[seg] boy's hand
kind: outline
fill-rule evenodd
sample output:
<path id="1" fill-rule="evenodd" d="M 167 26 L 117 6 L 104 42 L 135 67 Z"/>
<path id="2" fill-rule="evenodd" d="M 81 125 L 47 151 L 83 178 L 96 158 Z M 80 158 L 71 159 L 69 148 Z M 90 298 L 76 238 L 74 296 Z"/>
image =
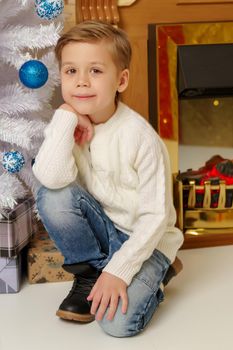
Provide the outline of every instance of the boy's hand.
<path id="1" fill-rule="evenodd" d="M 93 125 L 87 115 L 81 115 L 76 112 L 71 106 L 65 103 L 58 108 L 60 109 L 64 109 L 64 110 L 72 112 L 76 114 L 78 118 L 78 124 L 75 130 L 74 135 L 75 141 L 77 144 L 82 145 L 86 142 L 92 141 L 91 140 L 94 134 L 94 129 Z"/>
<path id="2" fill-rule="evenodd" d="M 128 305 L 127 284 L 121 279 L 111 274 L 106 272 L 102 272 L 92 289 L 87 299 L 88 301 L 92 301 L 91 314 L 96 314 L 96 320 L 102 320 L 103 317 L 108 306 L 109 306 L 109 309 L 107 317 L 108 321 L 113 319 L 118 306 L 119 298 L 121 298 L 122 302 L 122 307 L 121 309 L 122 313 L 126 313 Z"/>
<path id="3" fill-rule="evenodd" d="M 80 145 L 82 145 L 86 142 L 90 142 L 94 134 L 94 129 L 93 125 L 87 115 L 78 115 L 78 124 L 75 130 L 74 134 L 75 142 Z"/>

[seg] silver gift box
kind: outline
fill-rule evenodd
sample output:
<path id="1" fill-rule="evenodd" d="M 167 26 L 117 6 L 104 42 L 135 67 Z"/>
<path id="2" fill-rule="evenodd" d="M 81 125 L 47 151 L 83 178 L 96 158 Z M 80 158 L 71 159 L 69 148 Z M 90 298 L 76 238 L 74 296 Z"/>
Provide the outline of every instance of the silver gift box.
<path id="1" fill-rule="evenodd" d="M 12 258 L 8 258 L 2 257 L 0 259 L 0 294 L 11 293 L 15 293 L 19 291 L 20 290 L 21 276 L 21 255 L 19 254 L 20 255 Z"/>
<path id="2" fill-rule="evenodd" d="M 12 209 L 7 210 L 4 219 L 0 219 L 0 257 L 13 257 L 17 255 L 21 250 L 29 241 L 30 238 L 33 233 L 33 217 L 34 201 L 33 197 L 29 197 L 22 200 Z"/>

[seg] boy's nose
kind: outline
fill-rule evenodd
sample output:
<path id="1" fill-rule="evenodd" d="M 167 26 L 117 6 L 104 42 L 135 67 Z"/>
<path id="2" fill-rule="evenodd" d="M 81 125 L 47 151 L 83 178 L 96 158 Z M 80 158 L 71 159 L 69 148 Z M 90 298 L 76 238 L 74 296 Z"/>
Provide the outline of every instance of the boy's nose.
<path id="1" fill-rule="evenodd" d="M 88 87 L 89 85 L 89 80 L 87 76 L 85 75 L 81 75 L 83 76 L 79 76 L 77 82 L 77 87 Z"/>
<path id="2" fill-rule="evenodd" d="M 89 86 L 89 82 L 87 81 L 78 81 L 77 86 L 78 87 L 88 87 Z"/>

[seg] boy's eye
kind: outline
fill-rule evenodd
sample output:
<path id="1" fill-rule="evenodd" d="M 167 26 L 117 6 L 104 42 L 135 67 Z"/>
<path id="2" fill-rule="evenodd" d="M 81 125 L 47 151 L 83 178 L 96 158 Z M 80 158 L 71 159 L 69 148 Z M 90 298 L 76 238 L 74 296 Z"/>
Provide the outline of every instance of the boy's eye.
<path id="1" fill-rule="evenodd" d="M 102 73 L 102 71 L 100 69 L 96 68 L 92 68 L 91 71 L 91 73 L 98 74 L 98 73 Z"/>
<path id="2" fill-rule="evenodd" d="M 76 69 L 72 68 L 70 69 L 69 69 L 65 72 L 68 74 L 74 74 L 76 71 Z"/>

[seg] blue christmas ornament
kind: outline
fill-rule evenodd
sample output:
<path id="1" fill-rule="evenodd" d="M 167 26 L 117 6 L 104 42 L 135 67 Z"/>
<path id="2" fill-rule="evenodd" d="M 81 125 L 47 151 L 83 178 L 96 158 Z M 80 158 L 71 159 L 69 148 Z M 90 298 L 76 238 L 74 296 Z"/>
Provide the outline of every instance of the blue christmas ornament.
<path id="1" fill-rule="evenodd" d="M 45 84 L 48 78 L 48 70 L 46 66 L 40 61 L 36 60 L 29 60 L 22 65 L 19 71 L 19 76 L 20 80 L 26 87 L 30 88 L 35 89 L 39 88 Z"/>
<path id="2" fill-rule="evenodd" d="M 63 0 L 35 0 L 36 11 L 37 15 L 43 19 L 50 20 L 55 18 L 61 14 L 63 10 L 64 6 Z"/>
<path id="3" fill-rule="evenodd" d="M 3 155 L 2 163 L 4 168 L 10 173 L 16 173 L 20 171 L 24 165 L 25 164 L 25 160 L 23 156 L 20 152 L 16 151 L 13 151 L 9 152 L 5 152 Z"/>

